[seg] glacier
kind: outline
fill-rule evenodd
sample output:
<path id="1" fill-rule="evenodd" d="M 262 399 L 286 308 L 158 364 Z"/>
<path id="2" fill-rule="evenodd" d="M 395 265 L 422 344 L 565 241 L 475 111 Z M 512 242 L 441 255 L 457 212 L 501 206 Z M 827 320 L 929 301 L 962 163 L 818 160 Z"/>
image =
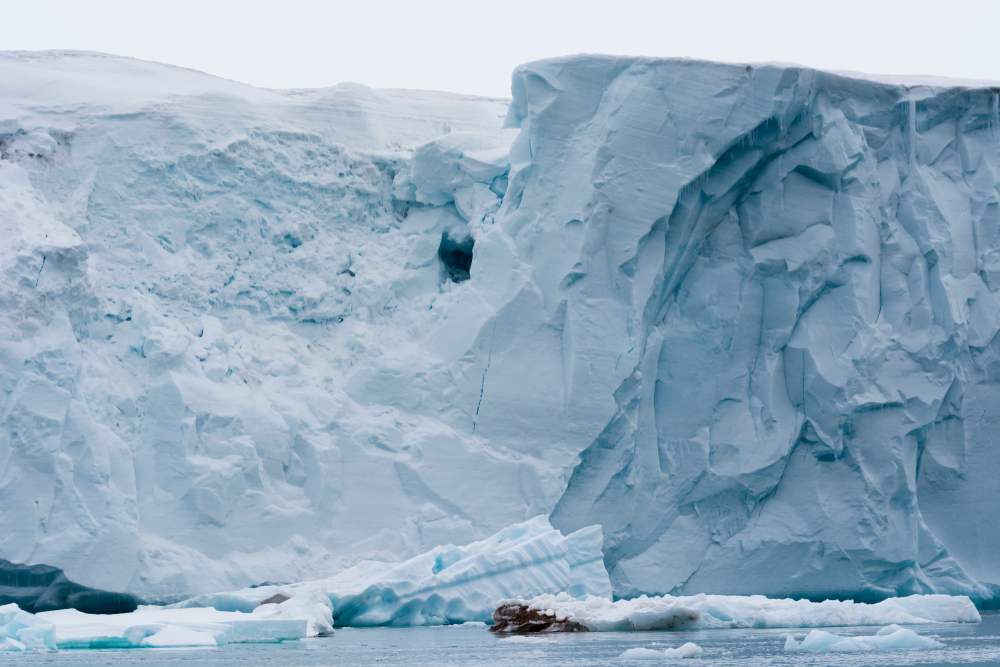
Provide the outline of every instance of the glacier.
<path id="1" fill-rule="evenodd" d="M 524 64 L 513 73 L 511 101 L 344 85 L 318 90 L 265 90 L 170 66 L 80 52 L 0 53 L 0 532 L 0 557 L 15 564 L 55 566 L 75 585 L 163 602 L 259 584 L 317 580 L 368 561 L 401 562 L 447 543 L 466 544 L 543 513 L 566 535 L 595 524 L 604 527 L 603 560 L 616 596 L 711 593 L 876 598 L 942 592 L 995 601 L 1000 584 L 1000 461 L 993 444 L 1000 422 L 1000 91 L 995 84 L 880 79 L 783 65 L 732 65 L 683 60 L 580 56 Z"/>

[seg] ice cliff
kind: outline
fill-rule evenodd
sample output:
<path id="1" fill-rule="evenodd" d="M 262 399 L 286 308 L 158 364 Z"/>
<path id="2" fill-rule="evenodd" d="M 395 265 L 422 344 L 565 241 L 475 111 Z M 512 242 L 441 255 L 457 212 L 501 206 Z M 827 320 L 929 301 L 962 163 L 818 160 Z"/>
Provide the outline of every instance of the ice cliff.
<path id="1" fill-rule="evenodd" d="M 155 599 L 326 576 L 363 559 L 399 561 L 445 543 L 466 543 L 543 512 L 566 533 L 595 523 L 604 526 L 604 560 L 617 593 L 752 593 L 867 596 L 939 591 L 993 599 L 1000 581 L 1000 458 L 993 443 L 1000 424 L 1000 92 L 988 86 L 882 81 L 785 66 L 737 66 L 688 61 L 579 57 L 528 64 L 514 72 L 512 102 L 348 85 L 309 91 L 265 91 L 186 70 L 92 53 L 0 53 L 0 421 L 0 559 L 55 566 L 80 585 Z"/>

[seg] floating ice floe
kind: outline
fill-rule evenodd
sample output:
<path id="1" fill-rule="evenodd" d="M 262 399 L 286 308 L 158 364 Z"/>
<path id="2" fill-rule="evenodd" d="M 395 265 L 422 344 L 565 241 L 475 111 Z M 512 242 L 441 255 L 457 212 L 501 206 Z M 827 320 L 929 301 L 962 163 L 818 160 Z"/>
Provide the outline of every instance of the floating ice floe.
<path id="1" fill-rule="evenodd" d="M 281 617 L 269 608 L 277 605 L 265 605 L 251 613 L 224 611 L 207 608 L 173 609 L 155 606 L 143 606 L 131 613 L 109 615 L 89 614 L 70 609 L 38 613 L 34 617 L 54 629 L 54 641 L 50 646 L 62 649 L 143 648 L 193 646 L 214 646 L 235 643 L 273 643 L 307 637 L 308 619 L 304 617 L 297 618 Z"/>
<path id="2" fill-rule="evenodd" d="M 843 636 L 820 630 L 811 630 L 800 643 L 792 636 L 786 636 L 785 651 L 825 652 L 849 652 L 928 649 L 940 648 L 944 646 L 941 642 L 918 634 L 912 630 L 894 624 L 881 628 L 875 635 L 851 636 Z"/>
<path id="3" fill-rule="evenodd" d="M 530 600 L 508 601 L 497 609 L 494 617 L 502 632 L 529 632 L 570 630 L 627 631 L 724 628 L 777 628 L 886 625 L 891 624 L 918 624 L 952 622 L 979 622 L 981 618 L 971 600 L 965 596 L 919 595 L 889 599 L 873 604 L 834 600 L 812 602 L 807 600 L 773 599 L 762 596 L 732 596 L 712 595 L 645 597 L 618 601 L 592 596 L 579 599 L 566 595 L 543 595 Z M 500 628 L 498 624 L 505 621 L 508 627 Z"/>
<path id="4" fill-rule="evenodd" d="M 544 515 L 506 528 L 483 540 L 463 546 L 444 545 L 398 564 L 366 561 L 326 579 L 279 586 L 263 586 L 232 592 L 197 596 L 174 607 L 213 607 L 219 610 L 247 612 L 302 615 L 310 620 L 309 635 L 315 635 L 334 624 L 341 626 L 417 626 L 490 621 L 495 607 L 505 599 L 560 593 L 567 601 L 584 596 L 611 597 L 611 585 L 602 560 L 602 530 L 595 525 L 565 536 L 551 526 Z M 278 604 L 262 604 L 269 599 L 285 600 Z"/>
<path id="5" fill-rule="evenodd" d="M 674 658 L 694 658 L 702 655 L 703 649 L 698 645 L 692 642 L 688 642 L 676 648 L 655 649 L 653 648 L 637 647 L 628 649 L 622 653 L 620 657 L 625 660 L 658 660 Z"/>

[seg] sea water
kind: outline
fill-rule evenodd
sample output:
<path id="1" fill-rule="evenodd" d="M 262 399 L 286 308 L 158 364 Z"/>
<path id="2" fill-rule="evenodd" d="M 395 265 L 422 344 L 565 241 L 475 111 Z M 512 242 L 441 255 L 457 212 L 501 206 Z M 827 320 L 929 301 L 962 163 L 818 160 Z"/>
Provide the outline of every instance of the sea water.
<path id="1" fill-rule="evenodd" d="M 54 653 L 0 654 L 0 665 L 45 665 L 177 667 L 251 667 L 255 665 L 281 665 L 285 667 L 348 667 L 374 665 L 381 667 L 511 667 L 537 664 L 552 667 L 591 665 L 627 665 L 660 664 L 732 666 L 891 666 L 1000 665 L 1000 612 L 983 613 L 983 623 L 912 626 L 917 632 L 945 643 L 943 648 L 930 650 L 816 654 L 788 653 L 784 651 L 785 635 L 792 634 L 801 639 L 805 630 L 709 630 L 686 632 L 586 633 L 504 637 L 494 636 L 482 626 L 411 628 L 341 629 L 332 637 L 269 645 L 231 645 L 215 649 L 148 649 L 85 651 L 65 651 Z M 690 641 L 704 648 L 700 658 L 671 661 L 629 661 L 619 657 L 626 649 L 635 647 L 664 648 L 677 646 Z M 877 628 L 830 628 L 841 635 L 872 634 Z"/>

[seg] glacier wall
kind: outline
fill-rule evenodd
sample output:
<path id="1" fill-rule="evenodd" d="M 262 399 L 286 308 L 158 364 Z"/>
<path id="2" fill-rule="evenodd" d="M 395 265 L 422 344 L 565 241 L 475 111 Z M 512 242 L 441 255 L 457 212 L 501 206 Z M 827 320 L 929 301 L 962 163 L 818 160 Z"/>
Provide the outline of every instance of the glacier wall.
<path id="1" fill-rule="evenodd" d="M 531 220 L 544 234 L 585 221 L 558 292 L 570 319 L 613 317 L 626 328 L 615 361 L 615 411 L 583 455 L 552 517 L 564 529 L 600 521 L 606 530 L 606 559 L 618 592 L 756 592 L 862 596 L 946 590 L 990 598 L 1000 575 L 995 499 L 1000 488 L 998 452 L 1000 232 L 998 185 L 1000 115 L 997 88 L 889 84 L 790 67 L 745 67 L 688 62 L 587 58 L 524 66 L 515 76 L 512 117 L 525 128 L 518 143 L 531 158 L 513 175 L 505 206 L 510 220 Z"/>
<path id="2" fill-rule="evenodd" d="M 158 599 L 327 576 L 364 559 L 399 561 L 444 543 L 466 543 L 543 512 L 563 531 L 603 524 L 606 563 L 617 594 L 693 592 L 879 596 L 911 592 L 950 592 L 991 599 L 998 585 L 1000 458 L 992 449 L 1000 412 L 997 290 L 1000 285 L 1000 114 L 997 89 L 966 84 L 880 81 L 795 68 L 584 56 L 533 63 L 514 72 L 512 102 L 415 91 L 377 91 L 354 85 L 307 91 L 263 90 L 176 68 L 92 53 L 0 54 L 0 535 L 0 559 L 57 566 L 80 585 Z"/>

